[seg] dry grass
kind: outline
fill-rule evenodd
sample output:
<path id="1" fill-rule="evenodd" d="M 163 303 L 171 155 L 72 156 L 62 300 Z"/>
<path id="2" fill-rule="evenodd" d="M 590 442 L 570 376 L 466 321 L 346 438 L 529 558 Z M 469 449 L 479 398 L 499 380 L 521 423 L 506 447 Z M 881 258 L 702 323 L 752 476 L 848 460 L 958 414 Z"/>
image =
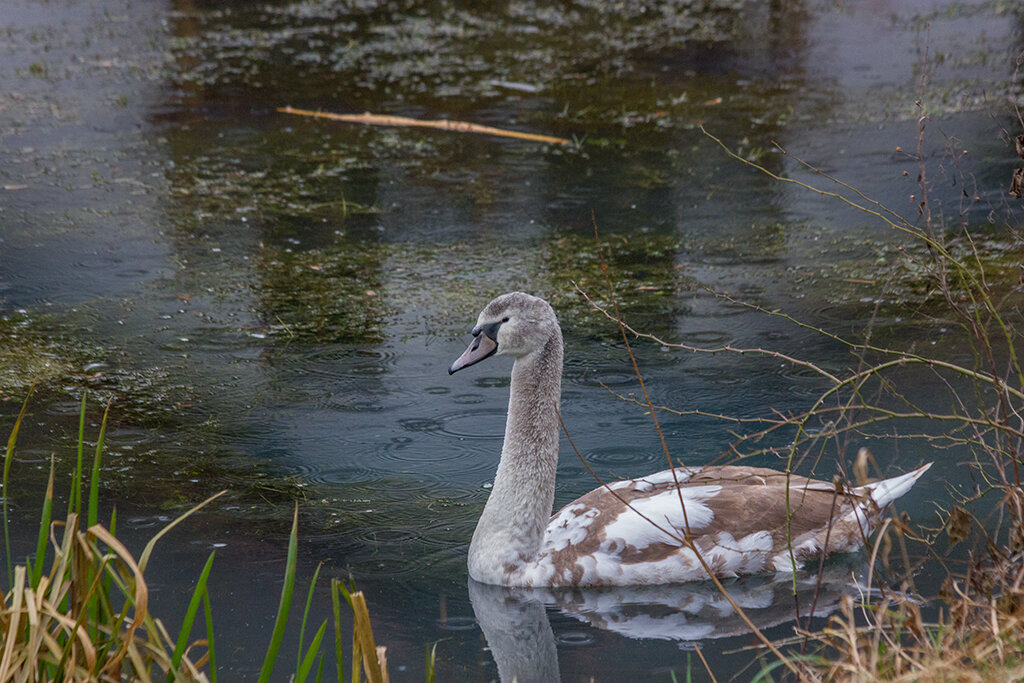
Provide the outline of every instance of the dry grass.
<path id="1" fill-rule="evenodd" d="M 816 678 L 840 681 L 886 681 L 957 682 L 1018 681 L 1024 678 L 1024 594 L 1021 589 L 1019 571 L 1015 589 L 1006 594 L 970 594 L 957 584 L 955 595 L 947 599 L 950 610 L 935 624 L 922 623 L 920 610 L 916 604 L 905 602 L 894 605 L 888 602 L 857 608 L 849 598 L 826 628 L 806 635 L 835 653 L 826 667 L 814 672 Z M 868 625 L 858 627 L 857 611 Z"/>
<path id="2" fill-rule="evenodd" d="M 207 581 L 214 559 L 212 552 L 199 576 L 181 628 L 174 637 L 162 621 L 150 612 L 145 570 L 158 541 L 174 527 L 222 494 L 217 494 L 189 510 L 155 534 L 137 558 L 115 537 L 116 515 L 107 527 L 97 522 L 99 464 L 106 421 L 104 417 L 94 457 L 87 509 L 88 528 L 81 531 L 85 400 L 83 396 L 78 461 L 66 520 L 51 523 L 54 488 L 53 464 L 45 496 L 35 557 L 22 565 L 12 566 L 9 537 L 5 534 L 9 590 L 0 593 L 0 683 L 26 683 L 40 681 L 172 681 L 217 683 L 213 625 Z M 351 680 L 385 683 L 389 680 L 385 648 L 375 644 L 364 594 L 335 580 L 331 581 L 335 660 L 338 683 L 344 682 L 341 598 L 345 599 L 353 613 Z M 273 675 L 279 647 L 284 637 L 296 578 L 298 511 L 296 507 L 290 538 L 284 581 L 277 615 L 259 681 L 269 681 Z M 325 655 L 322 646 L 328 621 L 322 621 L 307 647 L 303 642 L 319 569 L 312 579 L 300 627 L 300 657 L 290 681 L 322 680 Z M 25 413 L 24 405 L 9 437 L 3 473 L 3 491 L 8 489 L 18 430 Z M 203 637 L 195 638 L 191 634 L 201 608 L 205 625 Z M 8 527 L 7 500 L 3 499 L 3 523 Z"/>
<path id="3" fill-rule="evenodd" d="M 139 564 L 119 541 L 101 524 L 79 532 L 77 516 L 73 515 L 64 523 L 53 527 L 63 532 L 53 539 L 54 560 L 49 572 L 33 585 L 27 566 L 16 566 L 14 583 L 5 596 L 0 621 L 4 644 L 0 667 L 0 681 L 75 680 L 119 681 L 125 678 L 142 681 L 165 680 L 168 671 L 177 671 L 177 681 L 208 681 L 201 670 L 209 660 L 206 640 L 194 641 L 175 660 L 175 643 L 162 623 L 148 612 L 148 590 Z"/>

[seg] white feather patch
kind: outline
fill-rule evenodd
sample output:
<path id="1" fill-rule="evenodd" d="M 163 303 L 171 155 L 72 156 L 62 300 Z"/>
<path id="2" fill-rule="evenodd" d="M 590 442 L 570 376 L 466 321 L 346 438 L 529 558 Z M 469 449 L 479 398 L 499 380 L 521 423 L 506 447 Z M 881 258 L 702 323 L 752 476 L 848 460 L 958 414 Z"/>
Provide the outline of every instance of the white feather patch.
<path id="1" fill-rule="evenodd" d="M 695 473 L 699 472 L 699 468 L 690 468 L 683 467 L 674 469 L 675 475 L 671 469 L 651 474 L 632 481 L 637 482 L 641 481 L 651 484 L 661 484 L 678 482 L 683 483 L 689 480 Z"/>
<path id="2" fill-rule="evenodd" d="M 551 520 L 545 530 L 543 544 L 544 548 L 549 551 L 559 551 L 570 545 L 576 545 L 583 541 L 588 534 L 590 525 L 599 514 L 599 510 L 578 503 L 568 505 L 559 512 L 555 518 Z"/>
<path id="3" fill-rule="evenodd" d="M 666 470 L 639 478 L 619 481 L 609 484 L 608 488 L 613 491 L 627 489 L 639 492 L 646 492 L 652 490 L 656 485 L 677 482 L 681 484 L 688 481 L 700 469 L 683 467 L 675 469 L 675 476 L 672 470 Z"/>
<path id="4" fill-rule="evenodd" d="M 618 541 L 619 547 L 628 545 L 640 550 L 654 543 L 681 544 L 675 537 L 677 530 L 685 529 L 688 524 L 691 531 L 696 531 L 709 525 L 714 517 L 713 510 L 703 502 L 719 494 L 722 486 L 712 485 L 686 488 L 678 490 L 670 489 L 649 497 L 632 500 L 631 508 L 623 510 L 615 520 L 606 525 L 605 531 L 608 541 Z"/>

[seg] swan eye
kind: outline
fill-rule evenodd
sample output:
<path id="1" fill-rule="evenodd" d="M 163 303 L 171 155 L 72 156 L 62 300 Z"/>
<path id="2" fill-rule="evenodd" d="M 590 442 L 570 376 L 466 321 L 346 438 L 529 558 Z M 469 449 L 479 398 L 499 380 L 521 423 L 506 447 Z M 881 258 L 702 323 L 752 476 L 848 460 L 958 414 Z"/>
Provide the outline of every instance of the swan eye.
<path id="1" fill-rule="evenodd" d="M 505 323 L 509 322 L 510 318 L 507 316 L 502 319 L 502 323 Z"/>

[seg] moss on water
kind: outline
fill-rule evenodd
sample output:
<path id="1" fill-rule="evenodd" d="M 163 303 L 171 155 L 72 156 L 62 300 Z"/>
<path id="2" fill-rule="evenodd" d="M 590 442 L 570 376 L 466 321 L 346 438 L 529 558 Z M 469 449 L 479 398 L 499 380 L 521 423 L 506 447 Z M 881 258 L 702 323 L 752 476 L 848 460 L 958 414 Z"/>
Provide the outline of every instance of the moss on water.
<path id="1" fill-rule="evenodd" d="M 81 358 L 65 349 L 62 344 L 35 331 L 28 317 L 15 316 L 10 318 L 0 318 L 0 401 L 21 401 L 34 383 L 39 382 L 46 384 L 63 380 L 81 370 Z"/>
<path id="2" fill-rule="evenodd" d="M 426 332 L 446 337 L 460 334 L 488 299 L 504 291 L 523 289 L 547 297 L 581 335 L 608 332 L 608 322 L 582 301 L 573 283 L 599 300 L 607 300 L 606 283 L 596 242 L 588 235 L 565 232 L 514 246 L 502 243 L 499 235 L 473 243 L 383 242 L 337 236 L 327 245 L 303 250 L 262 245 L 252 272 L 257 282 L 242 276 L 226 277 L 209 270 L 199 281 L 216 283 L 215 297 L 231 300 L 248 291 L 265 334 L 282 342 L 377 344 L 392 336 Z M 764 225 L 742 240 L 731 237 L 682 238 L 662 233 L 602 236 L 604 258 L 620 308 L 638 325 L 658 325 L 660 320 L 679 318 L 693 293 L 700 291 L 699 274 L 719 263 L 759 263 L 767 278 L 785 278 L 783 287 L 807 310 L 833 309 L 832 316 L 849 320 L 878 315 L 892 322 L 906 317 L 907 305 L 922 313 L 942 306 L 932 271 L 918 264 L 928 256 L 921 246 L 900 247 L 864 238 L 838 239 L 828 246 L 832 259 L 801 262 L 787 226 Z M 0 396 L 20 397 L 36 378 L 53 386 L 86 387 L 115 396 L 142 420 L 194 401 L 187 379 L 169 367 L 137 367 L 117 361 L 127 351 L 118 347 L 98 348 L 94 339 L 57 338 L 46 330 L 79 328 L 76 317 L 111 314 L 103 306 L 92 312 L 47 315 L 45 326 L 27 314 L 0 320 Z M 973 240 L 951 237 L 949 249 L 969 266 L 982 265 L 997 298 L 1019 299 L 1024 241 L 1003 231 L 977 229 Z M 260 344 L 245 317 L 233 323 L 212 316 L 208 325 L 222 337 L 234 325 L 242 345 Z M 94 360 L 111 361 L 91 367 Z M 865 307 L 865 299 L 879 304 Z"/>
<path id="3" fill-rule="evenodd" d="M 446 335 L 465 326 L 491 296 L 518 288 L 545 296 L 566 316 L 579 322 L 594 319 L 580 304 L 573 282 L 603 295 L 606 287 L 594 238 L 571 234 L 516 248 L 498 242 L 446 245 L 404 242 L 378 243 L 340 238 L 328 247 L 300 251 L 267 247 L 261 249 L 259 300 L 261 317 L 276 336 L 292 341 L 376 343 L 387 334 L 386 328 L 401 330 L 404 323 L 417 330 L 425 320 L 435 333 Z M 605 258 L 619 303 L 637 313 L 656 309 L 661 316 L 674 306 L 672 295 L 695 289 L 695 282 L 676 264 L 682 245 L 675 237 L 654 234 L 637 237 L 606 235 L 604 242 Z M 538 248 L 545 256 L 537 260 Z"/>

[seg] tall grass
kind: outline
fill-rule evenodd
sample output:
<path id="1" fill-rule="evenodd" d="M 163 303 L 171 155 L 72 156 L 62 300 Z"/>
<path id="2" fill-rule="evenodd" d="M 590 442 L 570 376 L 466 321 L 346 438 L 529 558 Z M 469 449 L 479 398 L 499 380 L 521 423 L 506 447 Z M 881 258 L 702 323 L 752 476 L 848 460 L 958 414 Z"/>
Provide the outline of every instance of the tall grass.
<path id="1" fill-rule="evenodd" d="M 184 520 L 221 495 L 216 494 L 185 512 L 158 532 L 136 558 L 116 536 L 116 513 L 106 525 L 99 523 L 100 464 L 109 407 L 105 411 L 91 465 L 86 510 L 82 510 L 86 400 L 83 395 L 75 470 L 66 519 L 53 522 L 54 468 L 52 460 L 42 510 L 35 556 L 16 566 L 11 559 L 7 495 L 2 498 L 9 589 L 2 593 L 0 616 L 0 682 L 159 680 L 184 682 L 217 681 L 216 652 L 208 581 L 214 562 L 214 552 L 201 569 L 182 624 L 175 635 L 149 609 L 149 592 L 144 573 L 159 540 Z M 292 522 L 282 594 L 259 680 L 323 681 L 327 618 L 317 626 L 308 645 L 304 641 L 319 570 L 313 576 L 299 627 L 299 657 L 292 673 L 286 677 L 277 665 L 279 649 L 287 633 L 288 617 L 297 576 L 298 508 Z M 349 680 L 385 683 L 389 680 L 385 648 L 375 644 L 364 594 L 336 579 L 331 582 L 334 659 L 339 683 L 344 681 L 341 597 L 352 611 L 352 661 Z M 27 396 L 8 440 L 3 471 L 3 492 L 8 492 L 17 438 L 29 401 Z M 192 636 L 199 620 L 201 637 Z"/>

